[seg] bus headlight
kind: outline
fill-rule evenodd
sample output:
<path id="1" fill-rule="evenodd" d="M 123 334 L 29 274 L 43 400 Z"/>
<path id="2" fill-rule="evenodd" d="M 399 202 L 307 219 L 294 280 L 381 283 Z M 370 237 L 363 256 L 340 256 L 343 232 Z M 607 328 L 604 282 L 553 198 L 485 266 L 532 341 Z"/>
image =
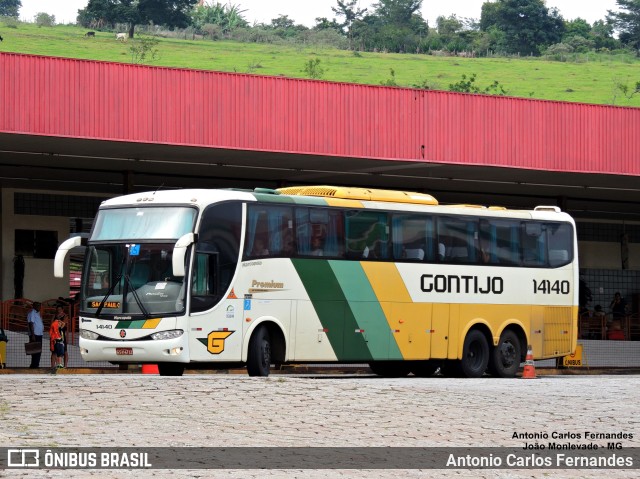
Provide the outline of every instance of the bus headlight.
<path id="1" fill-rule="evenodd" d="M 154 340 L 162 340 L 173 339 L 179 337 L 183 334 L 183 330 L 171 330 L 167 331 L 163 331 L 151 334 L 151 338 Z"/>
<path id="2" fill-rule="evenodd" d="M 88 330 L 82 329 L 80 331 L 80 335 L 83 339 L 94 340 L 98 339 L 99 335 L 99 334 L 96 333 Z"/>

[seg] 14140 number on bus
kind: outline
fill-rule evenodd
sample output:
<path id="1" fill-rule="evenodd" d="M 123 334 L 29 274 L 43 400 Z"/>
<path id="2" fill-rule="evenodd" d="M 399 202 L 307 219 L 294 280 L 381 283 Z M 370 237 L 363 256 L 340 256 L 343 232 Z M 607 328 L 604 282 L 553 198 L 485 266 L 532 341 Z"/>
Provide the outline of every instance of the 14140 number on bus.
<path id="1" fill-rule="evenodd" d="M 566 280 L 560 280 L 552 281 L 543 279 L 539 281 L 533 278 L 533 286 L 534 294 L 562 294 L 566 295 L 570 293 L 570 282 Z"/>

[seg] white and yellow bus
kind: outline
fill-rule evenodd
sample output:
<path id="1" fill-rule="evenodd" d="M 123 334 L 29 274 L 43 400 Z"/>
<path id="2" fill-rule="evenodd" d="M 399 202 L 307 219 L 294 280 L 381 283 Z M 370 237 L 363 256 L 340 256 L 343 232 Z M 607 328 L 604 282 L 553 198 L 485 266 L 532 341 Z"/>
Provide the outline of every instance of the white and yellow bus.
<path id="1" fill-rule="evenodd" d="M 480 377 L 486 372 L 499 377 L 514 377 L 530 344 L 537 360 L 572 354 L 577 343 L 578 271 L 575 225 L 571 217 L 556 207 L 538 207 L 530 211 L 467 205 L 441 206 L 430 194 L 324 186 L 253 190 L 178 190 L 134 194 L 103 201 L 87 243 L 80 298 L 80 352 L 85 361 L 109 361 L 113 363 L 158 364 L 161 375 L 181 375 L 185 368 L 247 366 L 249 376 L 268 376 L 271 366 L 287 363 L 368 363 L 377 375 L 431 375 L 439 366 L 444 374 Z M 73 237 L 61 245 L 55 259 L 55 275 L 62 278 L 66 253 L 82 241 Z"/>

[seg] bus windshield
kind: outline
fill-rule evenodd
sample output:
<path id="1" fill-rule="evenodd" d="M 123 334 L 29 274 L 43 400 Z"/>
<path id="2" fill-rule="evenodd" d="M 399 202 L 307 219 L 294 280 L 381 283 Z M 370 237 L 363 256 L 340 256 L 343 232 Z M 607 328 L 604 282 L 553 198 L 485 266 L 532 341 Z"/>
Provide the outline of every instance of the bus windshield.
<path id="1" fill-rule="evenodd" d="M 160 316 L 175 315 L 184 311 L 185 294 L 184 277 L 173 277 L 172 272 L 172 258 L 174 242 L 164 243 L 128 243 L 92 245 L 88 248 L 81 292 L 81 311 L 86 314 L 106 318 L 117 315 L 140 315 L 146 318 Z"/>
<path id="2" fill-rule="evenodd" d="M 104 209 L 99 211 L 90 240 L 94 241 L 143 239 L 147 240 L 162 239 L 171 239 L 176 240 L 185 234 L 193 231 L 195 218 L 197 214 L 197 209 L 188 207 L 135 207 Z"/>

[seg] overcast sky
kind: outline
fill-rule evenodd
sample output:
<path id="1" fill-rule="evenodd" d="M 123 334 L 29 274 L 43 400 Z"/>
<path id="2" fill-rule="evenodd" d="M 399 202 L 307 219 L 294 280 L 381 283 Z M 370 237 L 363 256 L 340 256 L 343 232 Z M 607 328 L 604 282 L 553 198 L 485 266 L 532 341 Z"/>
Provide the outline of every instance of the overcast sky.
<path id="1" fill-rule="evenodd" d="M 330 19 L 334 17 L 331 7 L 337 4 L 336 0 L 240 0 L 234 1 L 218 0 L 219 3 L 238 5 L 245 11 L 244 16 L 250 23 L 257 22 L 267 23 L 281 14 L 287 15 L 297 23 L 313 27 L 316 17 L 326 17 Z M 88 0 L 22 0 L 20 19 L 32 20 L 36 13 L 43 12 L 55 15 L 57 23 L 75 23 L 77 11 L 87 5 Z M 607 10 L 616 10 L 616 0 L 546 0 L 547 7 L 557 7 L 564 18 L 570 20 L 579 17 L 591 23 L 605 17 Z M 455 13 L 459 17 L 480 18 L 481 6 L 485 0 L 423 0 L 422 13 L 431 26 L 435 25 L 435 18 L 441 15 L 448 16 Z M 370 8 L 378 0 L 360 0 L 360 8 Z M 216 0 L 205 0 L 210 4 Z"/>

